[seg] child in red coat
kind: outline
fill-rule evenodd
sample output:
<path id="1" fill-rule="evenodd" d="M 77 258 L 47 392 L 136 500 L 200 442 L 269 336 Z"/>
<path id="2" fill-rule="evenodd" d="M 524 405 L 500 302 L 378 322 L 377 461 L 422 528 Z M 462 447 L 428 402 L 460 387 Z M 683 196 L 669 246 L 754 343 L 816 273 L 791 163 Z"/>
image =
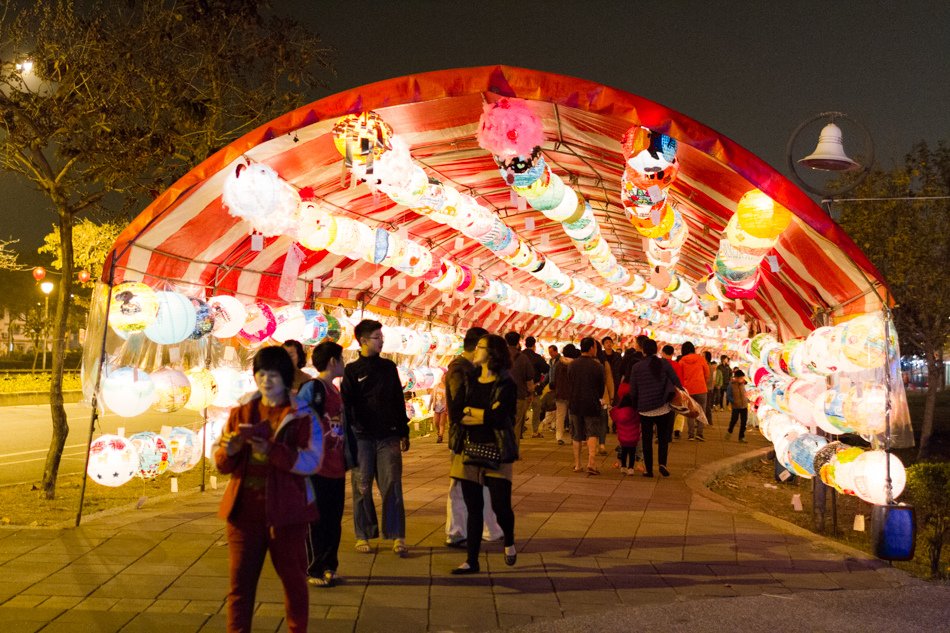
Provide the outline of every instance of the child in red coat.
<path id="1" fill-rule="evenodd" d="M 636 451 L 641 435 L 641 427 L 639 415 L 635 408 L 630 406 L 611 408 L 611 417 L 616 426 L 618 440 L 620 445 L 618 449 L 620 462 L 620 469 L 623 474 L 634 474 L 634 468 Z"/>

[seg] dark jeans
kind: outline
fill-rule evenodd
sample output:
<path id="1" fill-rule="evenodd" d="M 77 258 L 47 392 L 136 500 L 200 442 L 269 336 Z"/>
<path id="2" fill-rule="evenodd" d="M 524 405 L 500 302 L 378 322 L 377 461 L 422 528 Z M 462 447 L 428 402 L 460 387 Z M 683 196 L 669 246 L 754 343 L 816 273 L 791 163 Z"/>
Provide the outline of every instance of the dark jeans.
<path id="1" fill-rule="evenodd" d="M 654 424 L 656 425 L 658 459 L 659 465 L 667 466 L 668 448 L 672 440 L 673 419 L 675 415 L 672 411 L 660 416 L 645 416 L 641 414 L 641 443 L 643 450 L 644 465 L 646 473 L 653 473 L 653 446 Z"/>
<path id="2" fill-rule="evenodd" d="M 342 529 L 342 519 L 345 501 L 345 477 L 337 478 L 330 478 L 314 475 L 312 479 L 314 485 L 319 516 L 318 520 L 310 525 L 308 544 L 309 567 L 308 575 L 315 578 L 321 577 L 325 571 L 336 572 L 339 566 L 338 553 Z"/>
<path id="3" fill-rule="evenodd" d="M 740 421 L 739 439 L 743 439 L 746 431 L 748 416 L 748 408 L 732 408 L 728 431 L 730 434 L 733 432 L 736 422 Z"/>
<path id="4" fill-rule="evenodd" d="M 401 479 L 402 473 L 402 458 L 399 436 L 379 440 L 369 439 L 357 439 L 357 446 L 359 467 L 352 470 L 353 519 L 356 538 L 366 540 L 380 537 L 380 531 L 372 493 L 372 484 L 375 478 L 381 498 L 383 525 L 382 536 L 387 539 L 405 538 L 405 513 Z"/>
<path id="5" fill-rule="evenodd" d="M 508 547 L 514 544 L 514 515 L 511 503 L 512 482 L 506 479 L 495 477 L 485 477 L 485 487 L 489 490 L 492 509 L 495 513 L 504 534 L 504 545 Z M 459 480 L 468 515 L 467 522 L 467 535 L 479 535 L 482 531 L 483 522 L 484 500 L 482 486 L 475 481 Z M 477 566 L 481 543 L 481 538 L 468 538 L 466 541 L 467 561 L 470 566 Z"/>

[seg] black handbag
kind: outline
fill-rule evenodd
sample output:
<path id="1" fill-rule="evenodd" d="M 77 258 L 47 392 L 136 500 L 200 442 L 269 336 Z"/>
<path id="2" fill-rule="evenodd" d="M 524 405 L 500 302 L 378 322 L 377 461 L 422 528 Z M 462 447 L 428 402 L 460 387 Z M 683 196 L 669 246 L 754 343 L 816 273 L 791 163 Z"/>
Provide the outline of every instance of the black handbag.
<path id="1" fill-rule="evenodd" d="M 518 443 L 515 438 L 513 429 L 509 426 L 499 429 L 495 429 L 496 444 L 499 448 L 501 458 L 500 463 L 512 463 L 516 461 L 520 458 Z"/>
<path id="2" fill-rule="evenodd" d="M 493 442 L 473 442 L 467 436 L 464 441 L 463 458 L 463 463 L 467 465 L 472 465 L 494 470 L 498 469 L 502 460 L 502 452 L 497 443 Z"/>

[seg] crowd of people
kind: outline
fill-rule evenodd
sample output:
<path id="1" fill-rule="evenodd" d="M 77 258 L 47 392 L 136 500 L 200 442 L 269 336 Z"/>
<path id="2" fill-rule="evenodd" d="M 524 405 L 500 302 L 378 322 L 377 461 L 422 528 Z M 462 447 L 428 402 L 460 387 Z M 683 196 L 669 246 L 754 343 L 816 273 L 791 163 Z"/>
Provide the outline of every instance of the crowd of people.
<path id="1" fill-rule="evenodd" d="M 409 420 L 396 364 L 383 356 L 383 324 L 366 318 L 354 328 L 359 357 L 346 364 L 343 347 L 327 339 L 313 348 L 310 359 L 317 377 L 303 371 L 307 361 L 305 348 L 297 340 L 259 350 L 252 361 L 256 390 L 231 412 L 214 456 L 218 470 L 231 476 L 220 507 L 229 547 L 230 585 L 227 603 L 229 631 L 250 631 L 258 579 L 267 551 L 283 585 L 289 631 L 306 631 L 308 612 L 307 586 L 332 587 L 337 581 L 347 475 L 349 471 L 356 551 L 370 554 L 374 539 L 391 540 L 394 554 L 406 557 L 406 515 L 402 487 L 402 456 L 410 447 Z M 482 540 L 503 540 L 504 563 L 516 565 L 515 518 L 511 503 L 513 469 L 523 438 L 542 439 L 549 428 L 558 447 L 570 442 L 574 472 L 599 476 L 597 456 L 605 456 L 608 432 L 616 432 L 619 469 L 625 475 L 654 476 L 654 437 L 659 475 L 669 477 L 669 444 L 685 430 L 677 427 L 673 400 L 682 389 L 708 414 L 727 403 L 733 407 L 727 440 L 739 423 L 739 441 L 744 441 L 748 417 L 743 374 L 730 368 L 728 356 L 713 362 L 709 351 L 700 356 L 691 342 L 682 343 L 678 358 L 673 348 L 641 335 L 622 353 L 611 337 L 581 339 L 577 345 L 548 346 L 546 358 L 536 351 L 536 338 L 509 331 L 504 337 L 475 326 L 464 335 L 462 352 L 449 363 L 443 380 L 432 389 L 432 412 L 438 443 L 447 443 L 449 487 L 446 504 L 446 545 L 466 550 L 466 560 L 449 572 L 456 575 L 477 574 Z M 702 425 L 690 417 L 685 431 L 689 440 L 704 441 Z M 381 521 L 372 495 L 374 482 L 379 492 Z"/>

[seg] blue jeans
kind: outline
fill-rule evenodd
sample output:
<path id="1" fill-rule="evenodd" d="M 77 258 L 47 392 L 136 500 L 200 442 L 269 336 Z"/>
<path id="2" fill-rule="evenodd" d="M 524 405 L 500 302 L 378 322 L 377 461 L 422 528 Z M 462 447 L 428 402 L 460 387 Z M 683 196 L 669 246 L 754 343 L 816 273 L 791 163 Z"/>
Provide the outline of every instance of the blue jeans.
<path id="1" fill-rule="evenodd" d="M 372 484 L 375 478 L 382 499 L 383 537 L 387 539 L 405 538 L 405 512 L 402 488 L 402 456 L 399 436 L 376 440 L 372 439 L 357 439 L 358 467 L 352 470 L 351 480 L 353 500 L 353 516 L 356 539 L 367 540 L 380 537 L 379 526 L 372 493 Z"/>

